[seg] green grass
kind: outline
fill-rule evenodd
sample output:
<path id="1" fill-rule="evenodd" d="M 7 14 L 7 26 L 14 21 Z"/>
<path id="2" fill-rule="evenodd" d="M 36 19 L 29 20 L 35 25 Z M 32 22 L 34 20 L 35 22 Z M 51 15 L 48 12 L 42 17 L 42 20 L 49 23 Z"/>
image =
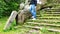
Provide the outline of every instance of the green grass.
<path id="1" fill-rule="evenodd" d="M 25 28 L 25 30 L 22 26 L 21 28 L 16 28 L 15 30 L 14 25 L 16 25 L 16 22 L 14 20 L 12 23 L 10 29 L 8 29 L 4 31 L 3 29 L 5 25 L 7 20 L 8 20 L 8 17 L 2 17 L 4 18 L 0 18 L 0 34 L 18 34 L 23 33 L 29 30 L 30 29 Z"/>
<path id="2" fill-rule="evenodd" d="M 7 20 L 7 17 L 3 17 L 5 18 L 0 18 L 0 32 L 2 32 L 4 26 Z"/>

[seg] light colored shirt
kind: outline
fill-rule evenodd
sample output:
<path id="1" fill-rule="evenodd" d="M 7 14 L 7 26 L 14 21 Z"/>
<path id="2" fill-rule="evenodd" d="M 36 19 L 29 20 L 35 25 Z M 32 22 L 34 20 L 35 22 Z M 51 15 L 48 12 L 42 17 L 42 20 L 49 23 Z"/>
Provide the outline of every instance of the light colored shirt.
<path id="1" fill-rule="evenodd" d="M 37 4 L 41 4 L 43 3 L 39 0 L 37 0 Z"/>

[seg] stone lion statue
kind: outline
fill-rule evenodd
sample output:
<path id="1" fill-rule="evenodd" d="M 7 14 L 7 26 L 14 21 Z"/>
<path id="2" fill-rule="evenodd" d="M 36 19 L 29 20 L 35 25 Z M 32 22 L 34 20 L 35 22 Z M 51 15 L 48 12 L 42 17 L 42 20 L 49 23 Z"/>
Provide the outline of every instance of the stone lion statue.
<path id="1" fill-rule="evenodd" d="M 24 23 L 27 18 L 28 20 L 30 16 L 31 18 L 31 13 L 29 12 L 29 8 L 30 8 L 28 0 L 26 0 L 26 2 L 25 3 L 21 3 L 20 6 L 19 10 L 20 9 L 18 12 L 18 16 L 17 17 L 19 18 L 16 18 L 17 23 L 20 24 L 20 23 Z M 36 10 L 38 10 L 42 7 L 40 6 L 45 4 L 47 0 L 37 0 L 37 3 Z"/>

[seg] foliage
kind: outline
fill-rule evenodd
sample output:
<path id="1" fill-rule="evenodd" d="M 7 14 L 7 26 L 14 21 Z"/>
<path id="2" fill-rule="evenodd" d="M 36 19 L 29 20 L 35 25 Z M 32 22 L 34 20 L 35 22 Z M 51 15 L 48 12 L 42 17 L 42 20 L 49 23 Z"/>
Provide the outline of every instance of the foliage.
<path id="1" fill-rule="evenodd" d="M 60 0 L 47 0 L 48 3 L 60 3 Z"/>
<path id="2" fill-rule="evenodd" d="M 0 0 L 0 17 L 7 16 L 9 16 L 12 11 L 14 10 L 18 11 L 19 7 L 19 4 L 24 0 Z"/>
<path id="3" fill-rule="evenodd" d="M 25 2 L 25 0 L 0 0 L 0 17 L 7 16 L 9 16 L 12 11 L 14 10 L 18 11 L 19 7 L 19 5 L 21 2 Z M 47 0 L 48 3 L 60 3 L 60 0 Z"/>

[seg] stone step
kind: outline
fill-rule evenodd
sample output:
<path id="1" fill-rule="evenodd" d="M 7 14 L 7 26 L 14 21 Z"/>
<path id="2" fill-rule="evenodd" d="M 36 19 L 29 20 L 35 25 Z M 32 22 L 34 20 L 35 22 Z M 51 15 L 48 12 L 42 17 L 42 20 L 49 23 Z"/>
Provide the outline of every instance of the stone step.
<path id="1" fill-rule="evenodd" d="M 35 26 L 27 25 L 23 25 L 22 27 L 32 29 L 44 30 L 43 29 L 45 30 L 57 32 L 60 32 L 60 28 L 51 27 L 47 26 L 49 27 L 45 26 Z M 19 24 L 18 26 L 14 27 L 17 28 L 21 28 L 21 26 Z"/>
<path id="2" fill-rule="evenodd" d="M 52 17 L 60 17 L 60 14 L 40 14 L 35 16 L 40 17 L 49 17 L 47 16 Z"/>
<path id="3" fill-rule="evenodd" d="M 59 23 L 60 21 L 60 20 L 52 20 L 40 19 L 42 20 L 38 19 L 34 20 L 29 19 L 29 20 L 26 21 L 29 22 L 38 22 L 42 23 L 40 22 L 51 23 Z"/>
<path id="4" fill-rule="evenodd" d="M 60 14 L 60 12 L 44 12 L 47 14 Z"/>
<path id="5" fill-rule="evenodd" d="M 60 13 L 60 11 L 45 11 L 45 13 Z"/>
<path id="6" fill-rule="evenodd" d="M 52 13 L 48 14 L 49 13 L 41 15 L 43 16 L 47 17 L 45 16 L 54 17 L 60 17 L 60 14 L 56 13 L 58 14 L 50 14 Z"/>
<path id="7" fill-rule="evenodd" d="M 60 4 L 58 3 L 50 3 L 45 6 L 60 6 Z"/>
<path id="8" fill-rule="evenodd" d="M 60 10 L 45 10 L 45 12 L 60 12 Z"/>
<path id="9" fill-rule="evenodd" d="M 51 26 L 60 27 L 60 24 L 54 24 L 44 23 L 32 22 L 27 22 L 26 24 L 30 25 L 34 25 L 45 26 Z"/>
<path id="10" fill-rule="evenodd" d="M 60 12 L 60 9 L 54 9 L 56 10 L 47 9 L 49 10 L 45 9 L 44 10 L 44 11 L 49 12 Z"/>
<path id="11" fill-rule="evenodd" d="M 45 14 L 38 14 L 35 16 L 40 17 L 49 17 L 47 16 L 52 17 L 60 17 L 60 14 L 51 14 L 47 13 L 49 14 L 43 13 Z"/>
<path id="12" fill-rule="evenodd" d="M 47 29 L 49 31 L 60 32 L 60 29 L 52 28 L 41 26 L 35 26 L 23 25 L 23 27 L 30 28 L 42 30 L 43 29 Z"/>
<path id="13" fill-rule="evenodd" d="M 28 22 L 23 25 L 34 26 L 42 26 L 50 28 L 53 28 L 60 29 L 60 25 L 58 24 L 54 24 L 44 23 L 32 22 Z"/>
<path id="14" fill-rule="evenodd" d="M 48 19 L 52 20 L 53 19 L 60 20 L 60 17 L 37 17 L 37 19 L 47 19 L 48 21 Z"/>
<path id="15" fill-rule="evenodd" d="M 60 12 L 56 11 L 47 11 L 44 13 L 60 13 Z"/>
<path id="16" fill-rule="evenodd" d="M 51 10 L 58 10 L 60 8 L 51 8 Z M 60 7 L 60 6 L 59 5 L 59 7 Z"/>
<path id="17" fill-rule="evenodd" d="M 44 14 L 44 16 L 60 16 L 60 14 Z"/>
<path id="18" fill-rule="evenodd" d="M 47 8 L 47 10 L 56 10 L 60 9 L 60 6 L 57 7 Z M 45 8 L 45 10 L 46 10 L 46 9 Z"/>

